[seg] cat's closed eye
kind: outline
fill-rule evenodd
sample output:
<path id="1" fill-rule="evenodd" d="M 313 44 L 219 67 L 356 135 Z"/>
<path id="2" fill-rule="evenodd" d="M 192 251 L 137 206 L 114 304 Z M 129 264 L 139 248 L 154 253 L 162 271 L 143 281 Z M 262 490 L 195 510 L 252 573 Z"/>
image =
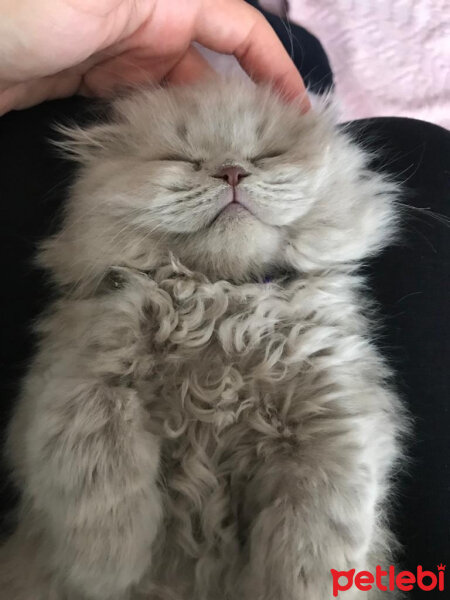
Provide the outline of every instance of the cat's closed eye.
<path id="1" fill-rule="evenodd" d="M 159 161 L 166 162 L 178 162 L 191 164 L 196 171 L 200 170 L 201 166 L 201 160 L 192 159 L 188 157 L 180 155 L 174 155 L 166 155 L 158 158 Z"/>
<path id="2" fill-rule="evenodd" d="M 284 154 L 284 151 L 280 149 L 275 150 L 263 152 L 251 158 L 250 161 L 254 164 L 267 159 L 277 158 Z"/>

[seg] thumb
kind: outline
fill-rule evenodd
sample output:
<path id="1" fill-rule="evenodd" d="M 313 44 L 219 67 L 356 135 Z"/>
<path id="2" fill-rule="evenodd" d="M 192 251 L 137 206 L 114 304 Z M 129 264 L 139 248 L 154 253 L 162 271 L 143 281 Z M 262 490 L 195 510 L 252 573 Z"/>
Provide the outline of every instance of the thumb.
<path id="1" fill-rule="evenodd" d="M 207 78 L 217 75 L 206 59 L 191 45 L 182 57 L 166 76 L 166 79 L 172 83 L 190 83 Z"/>

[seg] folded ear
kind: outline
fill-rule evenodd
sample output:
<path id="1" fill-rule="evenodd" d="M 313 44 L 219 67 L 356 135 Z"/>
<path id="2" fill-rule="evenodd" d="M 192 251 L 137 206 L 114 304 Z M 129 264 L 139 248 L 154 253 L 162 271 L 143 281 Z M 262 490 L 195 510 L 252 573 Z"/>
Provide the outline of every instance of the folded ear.
<path id="1" fill-rule="evenodd" d="M 122 128 L 119 123 L 111 122 L 92 125 L 85 127 L 74 125 L 69 126 L 60 124 L 56 125 L 54 129 L 60 135 L 59 139 L 53 140 L 53 144 L 61 150 L 64 156 L 82 164 L 86 164 L 94 159 L 106 157 L 113 157 L 121 155 L 127 152 L 124 148 L 125 141 Z"/>

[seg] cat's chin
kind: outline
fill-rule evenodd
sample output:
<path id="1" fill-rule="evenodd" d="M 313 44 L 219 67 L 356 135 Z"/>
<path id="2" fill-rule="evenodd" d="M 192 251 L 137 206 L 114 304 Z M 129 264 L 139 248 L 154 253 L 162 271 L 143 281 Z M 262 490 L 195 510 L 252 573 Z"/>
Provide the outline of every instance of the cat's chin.
<path id="1" fill-rule="evenodd" d="M 269 226 L 260 221 L 244 207 L 238 204 L 232 203 L 223 210 L 210 228 L 194 235 L 186 236 L 182 239 L 178 238 L 170 250 L 190 269 L 202 272 L 212 279 L 224 279 L 236 281 L 246 281 L 257 275 L 263 275 L 269 266 L 279 262 L 283 245 L 279 230 Z"/>

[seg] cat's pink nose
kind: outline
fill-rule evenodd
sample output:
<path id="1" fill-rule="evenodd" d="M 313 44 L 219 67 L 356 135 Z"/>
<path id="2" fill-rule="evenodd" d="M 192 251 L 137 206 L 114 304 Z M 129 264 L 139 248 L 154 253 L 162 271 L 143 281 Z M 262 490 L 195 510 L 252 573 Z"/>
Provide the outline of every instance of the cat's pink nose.
<path id="1" fill-rule="evenodd" d="M 224 166 L 212 177 L 224 179 L 229 185 L 234 186 L 238 185 L 243 178 L 249 175 L 249 174 L 245 169 L 238 165 L 234 165 L 230 166 Z"/>

